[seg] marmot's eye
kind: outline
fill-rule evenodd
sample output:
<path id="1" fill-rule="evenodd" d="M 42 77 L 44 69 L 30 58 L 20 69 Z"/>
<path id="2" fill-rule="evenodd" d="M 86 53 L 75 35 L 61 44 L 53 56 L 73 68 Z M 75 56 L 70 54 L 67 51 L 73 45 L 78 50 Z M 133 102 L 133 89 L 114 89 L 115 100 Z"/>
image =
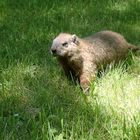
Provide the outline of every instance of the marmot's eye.
<path id="1" fill-rule="evenodd" d="M 62 43 L 62 46 L 67 46 L 68 44 L 69 43 L 66 42 Z"/>

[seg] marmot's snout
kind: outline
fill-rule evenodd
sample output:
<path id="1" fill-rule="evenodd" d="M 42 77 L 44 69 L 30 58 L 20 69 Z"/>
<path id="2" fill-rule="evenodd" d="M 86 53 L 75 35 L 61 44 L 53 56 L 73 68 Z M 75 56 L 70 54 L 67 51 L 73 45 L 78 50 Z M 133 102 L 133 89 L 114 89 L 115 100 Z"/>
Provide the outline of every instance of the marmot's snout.
<path id="1" fill-rule="evenodd" d="M 51 53 L 53 56 L 57 56 L 57 45 L 53 43 L 52 44 L 52 45 L 50 49 Z"/>
<path id="2" fill-rule="evenodd" d="M 51 48 L 51 54 L 54 56 L 56 56 L 57 52 L 58 51 L 54 48 Z"/>
<path id="3" fill-rule="evenodd" d="M 56 56 L 56 52 L 58 52 L 56 50 L 52 50 L 53 57 L 54 56 Z"/>

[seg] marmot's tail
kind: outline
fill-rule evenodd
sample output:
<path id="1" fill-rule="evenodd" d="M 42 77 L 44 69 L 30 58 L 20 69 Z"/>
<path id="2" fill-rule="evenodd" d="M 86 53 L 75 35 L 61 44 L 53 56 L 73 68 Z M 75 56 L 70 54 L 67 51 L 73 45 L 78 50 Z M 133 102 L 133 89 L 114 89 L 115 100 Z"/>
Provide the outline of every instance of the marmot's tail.
<path id="1" fill-rule="evenodd" d="M 136 53 L 134 52 L 140 51 L 140 47 L 134 46 L 136 45 L 128 44 L 129 45 L 129 49 L 133 52 Z"/>

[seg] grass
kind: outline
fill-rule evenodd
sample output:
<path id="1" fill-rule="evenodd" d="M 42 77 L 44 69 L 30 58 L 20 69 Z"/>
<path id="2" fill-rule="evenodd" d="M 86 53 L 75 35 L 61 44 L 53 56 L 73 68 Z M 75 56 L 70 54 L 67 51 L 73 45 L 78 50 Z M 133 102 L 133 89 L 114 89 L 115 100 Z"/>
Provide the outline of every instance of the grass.
<path id="1" fill-rule="evenodd" d="M 139 105 L 140 101 L 140 56 L 133 56 L 132 63 L 125 68 L 125 64 L 121 64 L 114 68 L 109 68 L 101 73 L 101 74 L 91 86 L 92 90 L 91 95 L 85 99 L 78 85 L 74 85 L 73 82 L 67 80 L 57 62 L 55 58 L 52 57 L 49 51 L 49 47 L 53 39 L 58 33 L 63 32 L 75 33 L 79 36 L 86 36 L 101 30 L 111 30 L 122 33 L 128 41 L 140 47 L 140 0 L 86 0 L 69 1 L 63 0 L 62 1 L 56 0 L 51 1 L 45 0 L 34 0 L 30 1 L 26 0 L 1 0 L 0 3 L 0 86 L 0 139 L 5 140 L 26 140 L 30 139 L 43 140 L 61 140 L 65 139 L 70 140 L 118 140 L 122 139 L 127 140 L 140 140 L 140 109 Z"/>

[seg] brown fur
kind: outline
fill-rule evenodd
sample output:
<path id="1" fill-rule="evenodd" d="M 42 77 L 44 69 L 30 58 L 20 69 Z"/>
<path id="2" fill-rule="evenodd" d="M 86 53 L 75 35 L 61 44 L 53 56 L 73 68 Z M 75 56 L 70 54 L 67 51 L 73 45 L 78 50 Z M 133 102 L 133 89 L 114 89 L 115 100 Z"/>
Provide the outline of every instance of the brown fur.
<path id="1" fill-rule="evenodd" d="M 58 60 L 62 66 L 67 76 L 71 74 L 79 77 L 80 83 L 81 86 L 85 93 L 89 88 L 90 82 L 95 79 L 97 73 L 100 68 L 103 67 L 112 62 L 116 62 L 115 63 L 124 58 L 129 50 L 136 51 L 139 49 L 133 45 L 129 44 L 124 38 L 123 36 L 118 33 L 110 31 L 101 31 L 91 36 L 84 38 L 79 38 L 75 35 L 68 34 L 64 33 L 59 34 L 53 41 L 51 48 L 52 53 L 56 56 L 57 56 Z"/>

